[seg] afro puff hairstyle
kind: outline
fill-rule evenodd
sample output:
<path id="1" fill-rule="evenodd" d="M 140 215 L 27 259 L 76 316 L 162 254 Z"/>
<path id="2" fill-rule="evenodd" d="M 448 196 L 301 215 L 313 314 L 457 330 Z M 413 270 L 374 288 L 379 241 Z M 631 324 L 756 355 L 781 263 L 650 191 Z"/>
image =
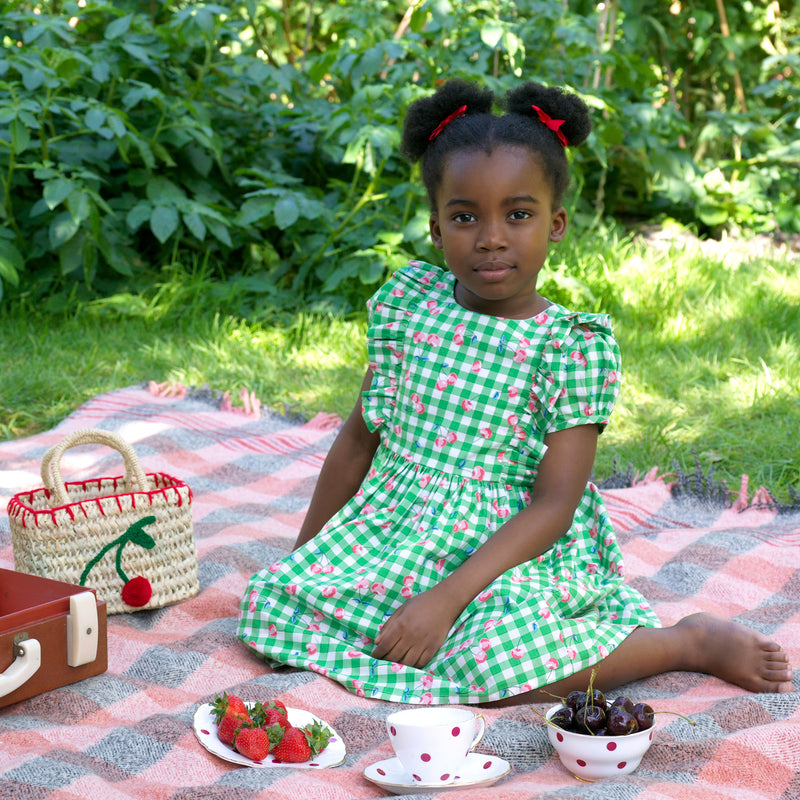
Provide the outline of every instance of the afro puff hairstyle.
<path id="1" fill-rule="evenodd" d="M 559 88 L 528 82 L 509 92 L 503 100 L 504 115 L 493 114 L 494 97 L 492 92 L 461 80 L 450 80 L 443 84 L 434 94 L 417 100 L 409 107 L 404 121 L 401 148 L 402 154 L 413 162 L 421 161 L 422 179 L 427 191 L 431 208 L 435 209 L 437 192 L 448 157 L 454 152 L 473 149 L 490 154 L 495 148 L 514 146 L 526 148 L 536 157 L 552 187 L 555 206 L 560 206 L 569 184 L 568 163 L 564 148 L 557 134 L 541 121 L 536 105 L 552 119 L 563 120 L 559 129 L 571 147 L 584 142 L 591 132 L 591 121 L 588 108 L 580 98 Z"/>

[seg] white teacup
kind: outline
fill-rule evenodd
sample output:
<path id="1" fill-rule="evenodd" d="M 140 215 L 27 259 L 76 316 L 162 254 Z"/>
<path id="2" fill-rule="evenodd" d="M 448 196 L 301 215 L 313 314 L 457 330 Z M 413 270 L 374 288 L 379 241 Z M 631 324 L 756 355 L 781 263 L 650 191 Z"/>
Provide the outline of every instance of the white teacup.
<path id="1" fill-rule="evenodd" d="M 444 706 L 408 709 L 389 714 L 386 721 L 390 742 L 399 761 L 415 782 L 430 785 L 445 785 L 452 782 L 457 778 L 471 751 L 479 742 L 486 730 L 483 716 L 467 709 Z"/>

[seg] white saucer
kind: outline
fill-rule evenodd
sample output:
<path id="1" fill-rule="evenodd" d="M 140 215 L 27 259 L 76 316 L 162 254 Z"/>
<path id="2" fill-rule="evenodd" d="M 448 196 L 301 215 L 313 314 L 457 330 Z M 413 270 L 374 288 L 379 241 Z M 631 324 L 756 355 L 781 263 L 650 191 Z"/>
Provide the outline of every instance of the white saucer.
<path id="1" fill-rule="evenodd" d="M 265 768 L 319 769 L 338 766 L 344 762 L 346 755 L 346 748 L 341 736 L 330 726 L 311 713 L 302 709 L 287 708 L 287 715 L 291 723 L 297 727 L 303 727 L 315 721 L 323 722 L 332 732 L 332 736 L 326 748 L 311 760 L 300 763 L 287 763 L 276 761 L 271 754 L 262 762 L 253 761 L 220 741 L 217 735 L 217 723 L 212 714 L 212 706 L 208 703 L 197 708 L 194 717 L 194 731 L 199 742 L 207 750 L 216 756 L 229 762 L 243 766 Z"/>
<path id="2" fill-rule="evenodd" d="M 397 758 L 387 759 L 368 766 L 362 773 L 366 779 L 395 794 L 429 793 L 438 790 L 460 789 L 489 786 L 507 774 L 512 769 L 508 762 L 496 756 L 474 753 L 470 753 L 464 766 L 454 781 L 446 784 L 425 784 L 414 781 L 410 773 L 405 770 Z"/>

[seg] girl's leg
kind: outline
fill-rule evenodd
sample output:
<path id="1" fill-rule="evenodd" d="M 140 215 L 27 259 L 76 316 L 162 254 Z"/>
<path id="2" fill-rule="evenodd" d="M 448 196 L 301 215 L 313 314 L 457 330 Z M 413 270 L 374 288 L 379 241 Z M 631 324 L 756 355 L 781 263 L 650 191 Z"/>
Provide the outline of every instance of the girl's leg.
<path id="1" fill-rule="evenodd" d="M 624 684 L 650 676 L 671 671 L 692 671 L 710 674 L 753 692 L 788 692 L 793 690 L 792 672 L 787 655 L 778 644 L 759 633 L 735 622 L 704 613 L 699 613 L 684 618 L 673 626 L 665 628 L 637 628 L 597 666 L 594 687 L 607 691 Z M 492 707 L 542 702 L 565 696 L 572 690 L 586 690 L 592 668 L 587 668 L 567 678 L 537 690 L 484 705 Z"/>

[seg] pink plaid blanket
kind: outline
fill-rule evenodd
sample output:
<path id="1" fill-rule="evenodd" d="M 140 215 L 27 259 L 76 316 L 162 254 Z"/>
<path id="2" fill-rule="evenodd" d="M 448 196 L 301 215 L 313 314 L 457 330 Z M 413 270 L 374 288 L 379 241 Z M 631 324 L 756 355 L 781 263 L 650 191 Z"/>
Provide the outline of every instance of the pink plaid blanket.
<path id="1" fill-rule="evenodd" d="M 0 798 L 139 800 L 256 798 L 353 800 L 388 796 L 388 792 L 363 777 L 364 768 L 391 755 L 383 720 L 396 706 L 355 696 L 317 674 L 285 668 L 272 671 L 234 638 L 238 602 L 249 575 L 286 552 L 293 542 L 338 420 L 324 415 L 304 423 L 261 411 L 255 398 L 245 394 L 245 409 L 233 410 L 225 400 L 164 386 L 126 388 L 93 399 L 49 432 L 0 445 L 0 567 L 14 568 L 6 505 L 12 494 L 39 486 L 41 455 L 71 430 L 90 426 L 116 431 L 133 444 L 147 472 L 162 471 L 187 481 L 194 493 L 194 529 L 199 552 L 201 592 L 195 597 L 164 609 L 108 618 L 109 667 L 106 673 L 0 710 Z M 512 770 L 490 789 L 448 790 L 441 796 L 519 800 L 530 798 L 768 798 L 772 800 L 800 798 L 800 691 L 784 695 L 752 695 L 715 679 L 692 673 L 670 673 L 625 687 L 631 698 L 692 717 L 695 728 L 675 716 L 660 716 L 655 742 L 634 774 L 592 784 L 580 783 L 560 765 L 537 714 L 529 707 L 486 711 L 487 732 L 478 749 L 509 761 Z M 800 512 L 748 507 L 746 497 L 727 510 L 686 495 L 676 498 L 665 481 L 652 475 L 632 487 L 603 491 L 625 555 L 628 579 L 648 597 L 666 625 L 698 609 L 734 617 L 782 642 L 796 666 L 800 664 Z M 322 770 L 240 768 L 212 755 L 199 745 L 191 725 L 196 708 L 226 689 L 248 700 L 279 698 L 290 706 L 310 710 L 335 727 L 345 741 L 348 756 L 340 767 Z M 61 467 L 69 480 L 120 474 L 120 457 L 112 451 L 86 447 L 67 451 Z"/>

